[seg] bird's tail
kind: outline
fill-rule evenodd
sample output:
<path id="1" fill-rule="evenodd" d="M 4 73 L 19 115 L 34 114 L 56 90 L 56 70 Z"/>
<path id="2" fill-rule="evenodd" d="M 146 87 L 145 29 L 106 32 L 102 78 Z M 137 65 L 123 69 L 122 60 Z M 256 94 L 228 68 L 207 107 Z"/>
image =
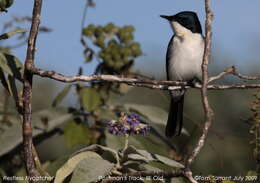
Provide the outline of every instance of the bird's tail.
<path id="1" fill-rule="evenodd" d="M 176 101 L 172 99 L 171 100 L 170 107 L 168 115 L 168 119 L 166 127 L 165 134 L 167 137 L 178 136 L 181 134 L 182 127 L 183 121 L 183 111 L 184 99 L 184 95 L 182 95 L 180 99 Z"/>

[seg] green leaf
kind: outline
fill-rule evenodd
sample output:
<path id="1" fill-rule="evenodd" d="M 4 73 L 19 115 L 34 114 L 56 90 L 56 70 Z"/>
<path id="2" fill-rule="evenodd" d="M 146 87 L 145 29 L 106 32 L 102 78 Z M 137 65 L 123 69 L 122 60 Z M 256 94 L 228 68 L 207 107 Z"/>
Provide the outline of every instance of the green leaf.
<path id="1" fill-rule="evenodd" d="M 19 97 L 19 90 L 17 89 L 16 82 L 15 78 L 9 75 L 8 76 L 8 85 L 10 89 L 10 91 L 11 97 L 12 95 L 17 107 L 20 106 L 20 101 L 21 99 Z M 20 110 L 19 107 L 18 110 Z"/>
<path id="2" fill-rule="evenodd" d="M 124 146 L 125 138 L 123 136 L 119 136 L 113 135 L 106 130 L 105 133 L 106 139 L 105 139 L 106 141 L 105 142 L 108 148 L 109 147 L 113 149 L 120 149 Z M 129 140 L 133 139 L 134 138 L 130 138 Z M 132 142 L 131 143 L 132 145 Z"/>
<path id="3" fill-rule="evenodd" d="M 166 164 L 162 163 L 158 161 L 151 161 L 147 164 L 150 166 L 160 169 L 161 171 L 165 171 L 174 170 L 177 168 L 175 167 L 173 167 Z"/>
<path id="4" fill-rule="evenodd" d="M 101 159 L 102 159 L 97 153 L 89 151 L 85 152 L 84 152 L 77 154 L 69 159 L 61 168 L 57 171 L 54 183 L 62 183 L 64 179 L 72 173 L 76 167 L 82 160 L 90 158 Z"/>
<path id="5" fill-rule="evenodd" d="M 69 147 L 72 147 L 79 144 L 89 144 L 91 141 L 92 134 L 90 130 L 85 126 L 82 124 L 77 124 L 76 122 L 72 121 L 70 121 L 66 126 L 64 130 L 64 137 Z"/>
<path id="6" fill-rule="evenodd" d="M 9 86 L 8 81 L 7 81 L 3 71 L 0 67 L 0 79 L 3 86 L 8 92 L 11 96 L 10 86 L 9 88 Z"/>
<path id="7" fill-rule="evenodd" d="M 128 160 L 137 161 L 144 163 L 148 163 L 148 159 L 145 157 L 141 155 L 137 154 L 129 154 L 127 158 Z"/>
<path id="8" fill-rule="evenodd" d="M 138 154 L 139 153 L 150 160 L 151 161 L 157 161 L 166 165 L 177 168 L 184 168 L 184 166 L 180 163 L 178 162 L 163 156 L 157 154 L 153 154 L 148 152 L 144 150 L 138 150 Z"/>
<path id="9" fill-rule="evenodd" d="M 15 81 L 15 78 L 9 75 L 8 76 L 8 84 L 10 92 L 10 95 L 13 96 L 14 99 L 17 104 L 19 104 L 20 101 L 19 100 L 18 92 Z"/>
<path id="10" fill-rule="evenodd" d="M 81 151 L 75 152 L 78 153 L 85 151 L 92 151 L 97 153 L 104 159 L 116 164 L 119 163 L 119 157 L 116 151 L 113 149 L 103 146 L 95 144 L 92 145 L 87 147 L 80 150 Z"/>
<path id="11" fill-rule="evenodd" d="M 146 164 L 145 163 L 137 161 L 133 161 L 129 160 L 130 161 L 125 162 L 121 165 L 122 167 L 120 172 L 131 172 L 140 171 L 144 170 L 144 166 L 142 166 Z"/>
<path id="12" fill-rule="evenodd" d="M 115 113 L 111 109 L 103 108 L 99 108 L 96 112 L 95 110 L 95 114 L 99 117 L 100 120 L 107 120 L 116 119 L 117 117 Z"/>
<path id="13" fill-rule="evenodd" d="M 39 111 L 35 111 L 32 115 L 33 120 L 34 118 L 34 127 L 38 127 L 34 129 L 33 137 L 34 137 L 48 133 L 52 131 L 58 127 L 59 126 L 67 122 L 72 119 L 72 114 L 68 114 L 66 110 L 58 108 L 52 109 L 54 108 L 49 108 L 51 109 L 46 109 Z M 0 144 L 2 144 L 2 146 L 0 149 L 0 156 L 7 153 L 12 150 L 20 144 L 22 143 L 22 136 L 20 132 L 21 132 L 22 128 L 19 116 L 17 115 L 10 115 L 8 119 L 13 124 L 6 129 L 2 132 L 1 130 L 0 137 Z M 45 119 L 46 123 L 42 121 Z"/>
<path id="14" fill-rule="evenodd" d="M 89 87 L 84 87 L 86 88 L 81 89 L 79 95 L 80 93 L 80 97 L 81 103 L 82 103 L 85 110 L 89 111 L 93 111 L 99 108 L 101 105 L 102 104 L 101 97 L 97 90 L 93 88 Z"/>
<path id="15" fill-rule="evenodd" d="M 97 158 L 89 158 L 81 161 L 77 166 L 74 172 L 73 173 L 70 183 L 91 183 L 96 182 L 100 180 L 106 176 L 110 173 L 114 166 L 114 164 L 110 163 L 110 162 L 103 159 Z"/>
<path id="16" fill-rule="evenodd" d="M 8 92 L 10 96 L 13 96 L 16 103 L 19 103 L 19 100 L 18 93 L 15 81 L 15 78 L 9 75 L 8 74 L 8 79 L 6 79 L 6 75 L 5 77 L 4 73 L 0 67 L 0 78 L 1 82 L 4 87 Z"/>
<path id="17" fill-rule="evenodd" d="M 52 104 L 53 107 L 55 107 L 60 104 L 65 97 L 66 97 L 70 90 L 72 85 L 66 85 L 62 90 L 62 91 L 58 93 L 58 94 L 55 98 Z"/>
<path id="18" fill-rule="evenodd" d="M 55 176 L 56 172 L 66 163 L 69 158 L 70 157 L 72 156 L 69 155 L 69 151 L 68 153 L 65 153 L 65 155 L 63 155 L 53 161 L 47 166 L 45 170 L 52 176 Z"/>
<path id="19" fill-rule="evenodd" d="M 1 35 L 0 36 L 0 40 L 8 39 L 9 38 L 15 35 L 16 34 L 20 33 L 24 33 L 28 31 L 23 29 L 18 28 L 18 29 L 13 30 L 9 32 L 5 33 Z"/>
<path id="20" fill-rule="evenodd" d="M 4 11 L 4 9 L 8 8 L 13 4 L 14 0 L 0 0 L 0 11 Z"/>
<path id="21" fill-rule="evenodd" d="M 12 76 L 21 81 L 23 80 L 22 78 L 22 74 L 23 66 L 19 59 L 16 57 L 12 55 L 4 53 L 0 53 L 0 68 L 5 72 Z"/>
<path id="22" fill-rule="evenodd" d="M 128 156 L 123 158 L 129 159 L 128 158 L 130 154 L 133 158 L 133 154 L 137 154 L 143 156 L 147 161 L 151 163 L 152 162 L 156 162 L 164 164 L 164 165 L 176 168 L 184 168 L 184 166 L 178 162 L 163 156 L 156 154 L 151 153 L 146 151 L 147 150 L 139 150 L 137 149 L 133 146 L 129 146 L 125 151 L 125 152 L 124 156 Z M 139 157 L 138 159 L 140 159 Z M 132 158 L 131 159 L 132 161 Z"/>

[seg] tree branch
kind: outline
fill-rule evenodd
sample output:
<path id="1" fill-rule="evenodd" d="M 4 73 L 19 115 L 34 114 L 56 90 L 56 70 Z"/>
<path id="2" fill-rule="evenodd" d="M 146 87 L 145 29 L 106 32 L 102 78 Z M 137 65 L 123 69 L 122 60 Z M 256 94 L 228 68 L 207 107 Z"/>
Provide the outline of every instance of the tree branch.
<path id="1" fill-rule="evenodd" d="M 34 2 L 33 15 L 31 27 L 28 42 L 27 53 L 26 57 L 24 70 L 23 93 L 23 144 L 24 156 L 27 173 L 30 177 L 34 177 L 40 174 L 38 172 L 36 169 L 34 161 L 32 147 L 33 149 L 32 134 L 32 110 L 31 106 L 32 94 L 32 89 L 33 75 L 30 71 L 30 70 L 34 65 L 35 48 L 37 35 L 40 22 L 40 16 L 42 4 L 42 0 L 35 0 Z M 29 182 L 35 182 L 37 181 L 33 179 L 29 179 Z"/>
<path id="2" fill-rule="evenodd" d="M 226 70 L 222 72 L 215 76 L 209 78 L 208 83 L 212 82 L 213 81 L 217 80 L 225 76 L 226 75 L 231 74 L 238 77 L 238 78 L 246 80 L 260 80 L 260 76 L 254 76 L 254 77 L 243 75 L 236 71 L 236 70 L 235 66 L 231 66 L 231 67 L 226 68 Z"/>
<path id="3" fill-rule="evenodd" d="M 210 4 L 210 0 L 205 0 L 206 21 L 205 25 L 206 31 L 205 47 L 202 66 L 202 74 L 203 82 L 201 90 L 202 99 L 204 112 L 205 112 L 205 124 L 202 135 L 201 136 L 197 144 L 191 154 L 187 160 L 186 164 L 186 168 L 189 169 L 192 163 L 199 153 L 203 146 L 204 146 L 207 135 L 208 135 L 209 129 L 212 123 L 214 115 L 214 113 L 211 107 L 210 106 L 208 99 L 208 91 L 207 87 L 209 79 L 208 74 L 208 66 L 211 53 L 212 33 L 212 24 L 213 14 L 211 10 Z"/>
<path id="4" fill-rule="evenodd" d="M 136 78 L 113 75 L 91 75 L 69 76 L 65 76 L 61 74 L 54 71 L 49 71 L 40 69 L 35 67 L 31 67 L 31 72 L 36 75 L 43 77 L 49 78 L 54 80 L 62 82 L 69 83 L 80 81 L 85 82 L 113 82 L 124 83 L 133 86 L 145 87 L 153 89 L 172 90 L 177 90 L 183 88 L 202 88 L 202 85 L 198 83 L 192 84 L 186 82 L 172 81 L 156 80 L 152 80 L 145 78 L 140 78 L 136 77 Z M 207 85 L 208 90 L 214 90 L 237 89 L 241 89 L 260 88 L 260 83 L 258 84 L 244 84 L 222 85 Z M 221 78 L 225 75 L 230 74 L 234 74 L 233 70 L 231 73 L 228 69 L 228 71 L 223 72 L 216 76 L 214 76 L 210 78 L 208 83 L 216 80 Z M 255 77 L 246 76 L 236 72 L 235 76 L 240 76 L 240 78 L 243 77 L 243 79 L 253 80 L 251 78 L 260 79 L 259 76 Z"/>

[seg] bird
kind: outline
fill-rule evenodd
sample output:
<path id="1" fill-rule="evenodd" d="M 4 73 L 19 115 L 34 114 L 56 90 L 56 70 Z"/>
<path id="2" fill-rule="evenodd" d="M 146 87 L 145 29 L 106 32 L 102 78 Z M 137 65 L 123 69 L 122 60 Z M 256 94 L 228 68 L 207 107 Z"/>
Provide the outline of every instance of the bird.
<path id="1" fill-rule="evenodd" d="M 166 54 L 166 68 L 167 80 L 174 81 L 181 81 L 191 83 L 195 81 L 200 81 L 202 77 L 202 71 L 201 67 L 203 58 L 204 51 L 205 39 L 203 35 L 201 25 L 198 17 L 196 13 L 192 11 L 183 11 L 173 15 L 169 16 L 165 15 L 159 15 L 168 21 L 174 33 L 169 42 Z M 170 106 L 168 114 L 168 118 L 166 127 L 165 132 L 166 137 L 180 136 L 182 130 L 183 122 L 183 118 L 184 96 L 186 91 L 184 87 L 182 89 L 170 91 Z"/>

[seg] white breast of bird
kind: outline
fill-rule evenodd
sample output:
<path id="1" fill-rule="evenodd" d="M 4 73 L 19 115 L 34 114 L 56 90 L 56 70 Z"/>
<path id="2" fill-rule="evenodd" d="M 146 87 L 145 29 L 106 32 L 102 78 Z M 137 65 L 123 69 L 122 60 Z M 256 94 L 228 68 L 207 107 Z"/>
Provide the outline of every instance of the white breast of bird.
<path id="1" fill-rule="evenodd" d="M 201 78 L 201 66 L 203 57 L 204 49 L 204 39 L 202 35 L 198 33 L 193 33 L 190 31 L 186 31 L 182 33 L 184 34 L 175 34 L 172 44 L 173 44 L 171 48 L 171 57 L 169 63 L 169 76 L 170 80 L 187 81 L 194 79 L 194 77 Z"/>

